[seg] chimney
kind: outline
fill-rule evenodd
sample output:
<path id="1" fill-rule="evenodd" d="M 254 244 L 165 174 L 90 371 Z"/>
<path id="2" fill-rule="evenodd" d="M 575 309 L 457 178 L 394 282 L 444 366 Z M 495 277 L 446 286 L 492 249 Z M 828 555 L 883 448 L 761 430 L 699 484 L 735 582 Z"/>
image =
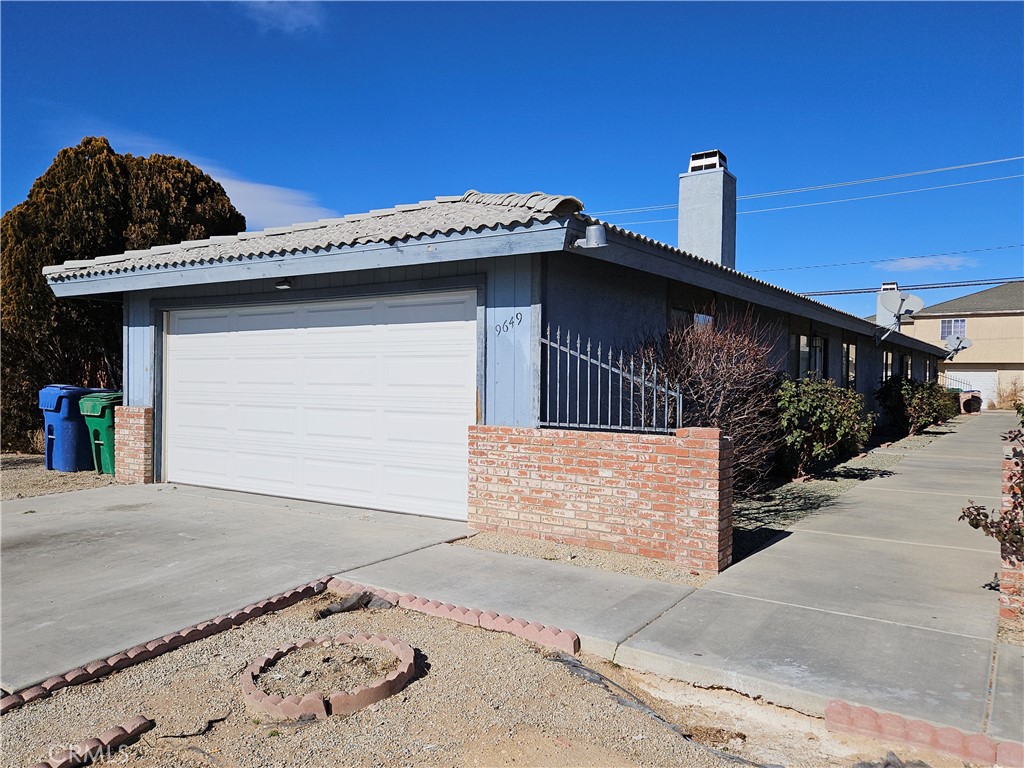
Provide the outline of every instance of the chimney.
<path id="1" fill-rule="evenodd" d="M 876 306 L 875 325 L 881 327 L 894 329 L 898 327 L 898 319 L 893 310 L 885 307 L 884 302 L 883 294 L 888 294 L 894 292 L 898 294 L 899 290 L 898 282 L 894 281 L 885 281 L 876 295 Z"/>
<path id="2" fill-rule="evenodd" d="M 678 248 L 704 259 L 735 269 L 736 221 L 736 178 L 727 169 L 727 157 L 719 149 L 691 154 L 689 171 L 679 176 Z"/>

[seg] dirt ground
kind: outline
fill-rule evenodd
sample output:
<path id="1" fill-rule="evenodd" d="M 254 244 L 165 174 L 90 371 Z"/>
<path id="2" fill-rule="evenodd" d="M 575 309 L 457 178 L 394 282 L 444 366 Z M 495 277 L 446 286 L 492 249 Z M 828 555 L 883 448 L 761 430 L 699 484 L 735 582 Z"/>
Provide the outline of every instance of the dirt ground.
<path id="1" fill-rule="evenodd" d="M 596 658 L 581 657 L 582 663 L 629 690 L 635 698 L 616 691 L 634 706 L 623 706 L 605 687 L 571 672 L 556 655 L 506 634 L 494 633 L 401 609 L 357 611 L 314 621 L 308 603 L 254 621 L 87 685 L 67 689 L 3 716 L 3 766 L 27 765 L 142 713 L 156 721 L 156 727 L 103 763 L 136 766 L 377 766 L 382 765 L 495 766 L 686 766 L 696 768 L 726 768 L 738 757 L 761 765 L 810 766 L 879 766 L 892 745 L 870 739 L 829 734 L 821 721 L 724 691 L 708 690 L 629 671 Z M 283 643 L 317 635 L 372 631 L 401 638 L 415 647 L 417 675 L 402 692 L 352 715 L 311 722 L 277 722 L 245 707 L 238 684 L 238 674 L 254 658 Z M 916 759 L 936 768 L 959 768 L 964 763 L 938 754 L 896 747 L 897 754 L 910 766 Z M 689 737 L 682 736 L 638 707 L 640 701 Z"/>
<path id="2" fill-rule="evenodd" d="M 80 490 L 114 484 L 114 478 L 109 475 L 99 475 L 92 471 L 68 473 L 45 469 L 44 456 L 36 454 L 4 453 L 0 455 L 0 497 L 4 500 L 15 499 Z"/>

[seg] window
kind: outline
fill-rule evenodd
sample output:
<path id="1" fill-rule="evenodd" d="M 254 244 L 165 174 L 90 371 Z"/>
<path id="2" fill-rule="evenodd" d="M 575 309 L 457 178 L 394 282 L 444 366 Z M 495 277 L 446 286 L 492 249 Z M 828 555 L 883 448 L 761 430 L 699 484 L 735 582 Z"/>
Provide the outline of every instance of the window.
<path id="1" fill-rule="evenodd" d="M 713 323 L 715 317 L 710 314 L 704 314 L 674 307 L 670 311 L 670 322 L 674 327 L 685 328 L 695 325 L 699 326 Z"/>
<path id="2" fill-rule="evenodd" d="M 828 377 L 828 340 L 819 336 L 812 336 L 810 342 L 810 372 L 815 378 L 822 379 Z"/>
<path id="3" fill-rule="evenodd" d="M 933 362 L 932 358 L 926 356 L 924 364 L 924 379 L 926 382 L 934 380 Z"/>
<path id="4" fill-rule="evenodd" d="M 908 353 L 901 357 L 901 374 L 903 378 L 910 379 L 912 378 L 912 355 Z"/>
<path id="5" fill-rule="evenodd" d="M 856 361 L 857 351 L 856 344 L 848 342 L 844 342 L 842 346 L 842 371 L 840 384 L 851 389 L 856 389 Z"/>
<path id="6" fill-rule="evenodd" d="M 893 367 L 893 352 L 889 349 L 885 349 L 883 352 L 883 371 L 882 380 L 885 381 L 892 377 Z"/>
<path id="7" fill-rule="evenodd" d="M 960 337 L 962 338 L 966 336 L 966 318 L 960 318 L 958 319 L 942 319 L 940 322 L 940 340 L 944 341 L 952 337 Z"/>
<path id="8" fill-rule="evenodd" d="M 809 339 L 806 335 L 790 334 L 790 374 L 796 378 L 804 378 L 809 370 L 809 360 L 810 356 Z"/>
<path id="9" fill-rule="evenodd" d="M 817 336 L 790 334 L 790 373 L 798 378 L 825 378 L 828 374 L 827 366 L 828 350 L 827 339 Z"/>

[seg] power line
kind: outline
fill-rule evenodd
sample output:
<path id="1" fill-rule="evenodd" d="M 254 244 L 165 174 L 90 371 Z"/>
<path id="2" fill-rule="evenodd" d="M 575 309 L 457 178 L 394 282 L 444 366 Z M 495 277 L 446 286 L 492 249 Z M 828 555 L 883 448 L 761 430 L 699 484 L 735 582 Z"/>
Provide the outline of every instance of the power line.
<path id="1" fill-rule="evenodd" d="M 740 196 L 737 200 L 792 194 L 819 190 L 899 179 L 929 174 L 1015 161 L 1024 159 L 1024 156 L 1015 157 L 964 164 L 940 168 L 889 175 L 864 179 L 813 186 Z"/>
<path id="2" fill-rule="evenodd" d="M 905 173 L 841 182 L 738 196 L 736 200 L 741 200 L 800 193 L 870 183 L 899 179 L 929 174 L 1022 160 L 1024 156 L 1017 156 L 1008 158 L 998 159 Z M 677 204 L 669 204 L 590 212 L 591 216 L 638 213 L 676 208 Z"/>
<path id="3" fill-rule="evenodd" d="M 1024 276 L 1014 277 L 983 279 L 955 282 L 909 285 L 900 285 L 900 290 L 925 290 L 962 287 L 969 287 L 1002 284 L 1024 280 Z M 808 297 L 877 293 L 880 288 L 876 287 L 827 291 L 806 292 L 799 294 Z"/>
<path id="4" fill-rule="evenodd" d="M 872 199 L 911 194 L 921 192 L 1013 179 L 1022 178 L 1024 174 L 1017 174 L 1008 176 L 963 182 L 915 189 L 833 200 L 816 202 L 737 212 L 738 215 L 778 211 Z M 678 218 L 668 218 L 670 219 L 648 220 L 622 223 L 616 226 L 627 226 L 643 224 L 675 222 Z"/>
<path id="5" fill-rule="evenodd" d="M 1024 173 L 1008 176 L 949 184 L 917 189 L 893 192 L 835 200 L 808 203 L 764 209 L 738 212 L 737 215 L 767 212 L 817 206 L 863 200 L 910 194 L 920 192 L 985 183 L 1024 177 Z"/>
<path id="6" fill-rule="evenodd" d="M 1024 243 L 972 249 L 956 251 L 913 256 L 893 257 L 834 263 L 771 268 L 746 271 L 750 273 L 758 273 L 801 270 L 821 268 L 840 267 L 909 260 L 921 259 L 986 252 L 1024 247 Z"/>

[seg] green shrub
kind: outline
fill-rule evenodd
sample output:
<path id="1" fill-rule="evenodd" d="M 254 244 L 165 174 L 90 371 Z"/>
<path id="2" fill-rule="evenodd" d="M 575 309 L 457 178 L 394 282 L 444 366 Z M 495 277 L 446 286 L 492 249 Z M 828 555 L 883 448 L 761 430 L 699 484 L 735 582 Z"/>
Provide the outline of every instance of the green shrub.
<path id="1" fill-rule="evenodd" d="M 874 420 L 873 414 L 867 413 L 863 396 L 852 390 L 838 387 L 832 380 L 803 379 L 798 381 L 785 380 L 779 389 L 778 402 L 785 438 L 786 466 L 800 477 L 815 467 L 840 461 L 857 453 L 869 436 Z"/>
<path id="2" fill-rule="evenodd" d="M 890 425 L 901 434 L 917 434 L 933 424 L 952 418 L 960 413 L 958 396 L 950 392 L 936 381 L 922 382 L 911 379 L 892 377 L 883 383 L 874 396 L 888 416 Z"/>

